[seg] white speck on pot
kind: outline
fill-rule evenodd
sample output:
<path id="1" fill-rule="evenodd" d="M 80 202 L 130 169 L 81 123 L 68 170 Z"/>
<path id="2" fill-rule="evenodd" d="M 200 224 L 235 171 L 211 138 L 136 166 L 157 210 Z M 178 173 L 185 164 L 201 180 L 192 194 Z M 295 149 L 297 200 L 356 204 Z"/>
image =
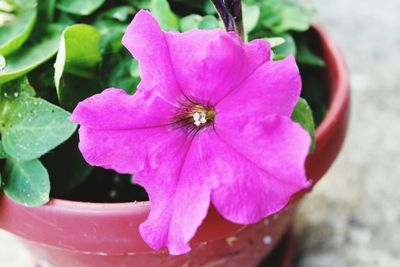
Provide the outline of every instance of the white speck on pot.
<path id="1" fill-rule="evenodd" d="M 227 244 L 231 247 L 235 245 L 233 244 L 237 241 L 237 237 L 233 236 L 226 238 L 226 240 Z"/>
<path id="2" fill-rule="evenodd" d="M 199 244 L 199 245 L 203 247 L 207 245 L 209 243 L 206 241 L 202 242 Z"/>
<path id="3" fill-rule="evenodd" d="M 265 225 L 269 225 L 270 222 L 269 219 L 264 219 L 263 224 Z"/>
<path id="4" fill-rule="evenodd" d="M 263 243 L 266 245 L 271 245 L 272 243 L 272 237 L 268 235 L 266 236 L 264 236 L 263 239 Z"/>

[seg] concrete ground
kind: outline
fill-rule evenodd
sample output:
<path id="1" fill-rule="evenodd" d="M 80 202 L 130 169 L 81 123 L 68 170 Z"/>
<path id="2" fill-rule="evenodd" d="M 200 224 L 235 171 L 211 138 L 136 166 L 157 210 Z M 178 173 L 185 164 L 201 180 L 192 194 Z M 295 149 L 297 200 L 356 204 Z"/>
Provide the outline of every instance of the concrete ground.
<path id="1" fill-rule="evenodd" d="M 400 32 L 400 0 L 338 0 L 332 1 L 302 0 L 315 6 L 319 12 L 319 20 L 328 30 L 341 47 L 349 65 L 352 76 L 352 115 L 349 134 L 342 152 L 334 166 L 315 189 L 305 200 L 297 217 L 296 231 L 299 236 L 296 267 L 400 267 L 400 192 Z M 30 267 L 29 257 L 24 249 L 9 235 L 0 231 L 0 267 Z"/>
<path id="2" fill-rule="evenodd" d="M 400 152 L 400 20 L 398 14 L 400 7 L 400 0 L 365 0 L 361 1 L 349 0 L 324 1 L 318 0 L 304 0 L 318 8 L 320 20 L 341 47 L 349 65 L 351 73 L 352 99 L 352 114 L 349 133 L 343 150 L 335 165 L 312 193 L 305 200 L 298 215 L 296 229 L 299 236 L 297 267 L 396 267 L 400 266 Z"/>

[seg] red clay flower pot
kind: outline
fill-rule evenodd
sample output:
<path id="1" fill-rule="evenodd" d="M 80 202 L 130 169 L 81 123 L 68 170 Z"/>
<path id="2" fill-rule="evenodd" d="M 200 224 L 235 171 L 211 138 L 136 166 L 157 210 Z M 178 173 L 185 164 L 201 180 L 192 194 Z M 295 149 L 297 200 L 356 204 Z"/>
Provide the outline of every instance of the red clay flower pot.
<path id="1" fill-rule="evenodd" d="M 138 228 L 148 215 L 150 207 L 150 202 L 123 203 L 119 204 L 98 204 L 52 199 L 49 204 L 36 208 L 29 208 L 15 203 L 4 195 L 0 196 L 0 227 L 19 236 L 31 250 L 39 265 L 59 267 L 76 267 L 143 266 L 147 267 L 160 266 L 166 267 L 185 266 L 257 266 L 271 251 L 287 231 L 300 198 L 305 192 L 297 194 L 283 211 L 256 224 L 242 227 L 228 222 L 219 216 L 214 209 L 210 210 L 205 222 L 198 232 L 192 243 L 193 252 L 180 256 L 170 256 L 165 250 L 157 252 L 150 250 L 142 240 Z M 307 160 L 307 168 L 308 176 L 316 181 L 320 179 L 335 159 L 342 145 L 347 128 L 349 112 L 349 82 L 347 69 L 343 60 L 336 47 L 321 28 L 317 26 L 313 27 L 320 41 L 323 55 L 326 61 L 329 86 L 329 109 L 327 115 L 316 131 L 317 146 L 315 151 Z M 290 266 L 290 260 L 286 260 L 280 266 Z"/>

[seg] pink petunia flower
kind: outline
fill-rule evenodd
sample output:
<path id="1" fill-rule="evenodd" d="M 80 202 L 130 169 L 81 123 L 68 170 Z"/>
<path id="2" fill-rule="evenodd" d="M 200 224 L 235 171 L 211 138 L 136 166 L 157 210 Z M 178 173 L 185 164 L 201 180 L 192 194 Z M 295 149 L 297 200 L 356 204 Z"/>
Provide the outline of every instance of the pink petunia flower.
<path id="1" fill-rule="evenodd" d="M 150 217 L 139 227 L 146 244 L 155 249 L 167 246 L 171 254 L 181 254 L 190 251 L 189 242 L 207 214 L 210 203 L 227 219 L 237 224 L 250 224 L 279 211 L 287 204 L 293 194 L 309 186 L 305 173 L 304 165 L 311 141 L 309 134 L 298 124 L 293 122 L 290 117 L 301 91 L 301 80 L 294 58 L 289 57 L 281 61 L 270 61 L 271 50 L 268 42 L 259 39 L 244 45 L 237 34 L 220 30 L 193 30 L 185 33 L 163 32 L 151 14 L 145 11 L 140 11 L 129 26 L 122 40 L 124 45 L 140 63 L 141 82 L 136 93 L 132 97 L 119 89 L 110 88 L 81 102 L 73 112 L 72 120 L 80 125 L 80 149 L 88 163 L 122 173 L 135 174 L 135 181 L 147 190 L 151 203 Z"/>

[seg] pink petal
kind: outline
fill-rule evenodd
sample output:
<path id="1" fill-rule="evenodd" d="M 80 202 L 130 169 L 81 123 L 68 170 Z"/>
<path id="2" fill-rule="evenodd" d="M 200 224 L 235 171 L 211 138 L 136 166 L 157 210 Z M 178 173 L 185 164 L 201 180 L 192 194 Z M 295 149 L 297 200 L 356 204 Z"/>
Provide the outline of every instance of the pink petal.
<path id="1" fill-rule="evenodd" d="M 186 138 L 186 134 L 182 132 L 177 132 L 168 126 L 153 127 L 147 128 L 126 130 L 98 129 L 89 128 L 81 125 L 79 132 L 80 141 L 79 148 L 86 161 L 92 165 L 114 170 L 120 173 L 132 174 L 148 168 L 156 168 L 163 163 L 158 160 L 161 153 L 167 153 L 170 148 L 185 142 Z"/>
<path id="2" fill-rule="evenodd" d="M 218 113 L 224 113 L 224 120 L 229 119 L 233 119 L 239 117 L 247 117 L 250 115 L 256 117 L 262 117 L 268 114 L 275 114 L 279 115 L 290 116 L 299 98 L 301 90 L 301 79 L 294 57 L 290 56 L 285 59 L 280 61 L 270 61 L 265 63 L 261 66 L 246 80 L 234 91 L 219 103 L 216 108 Z"/>
<path id="3" fill-rule="evenodd" d="M 177 111 L 177 108 L 164 101 L 165 100 L 150 90 L 145 91 L 143 90 L 136 91 L 135 95 L 128 95 L 125 91 L 120 89 L 110 88 L 79 103 L 72 114 L 71 119 L 75 122 L 89 128 L 107 130 L 105 129 L 120 130 L 148 127 L 160 126 L 170 124 Z"/>
<path id="4" fill-rule="evenodd" d="M 139 62 L 141 73 L 141 82 L 138 87 L 147 90 L 152 90 L 158 93 L 159 97 L 164 98 L 168 102 L 176 103 L 182 96 L 180 89 L 176 81 L 172 65 L 167 42 L 166 42 L 164 34 L 155 18 L 148 12 L 141 9 L 135 16 L 133 20 L 127 29 L 122 41 L 123 44 Z"/>
<path id="5" fill-rule="evenodd" d="M 221 118 L 216 129 L 217 141 L 209 144 L 214 148 L 213 158 L 209 161 L 214 162 L 212 167 L 220 173 L 219 178 L 220 186 L 212 192 L 212 202 L 220 213 L 226 218 L 236 223 L 246 224 L 255 222 L 282 209 L 288 202 L 293 194 L 309 186 L 306 176 L 304 166 L 310 143 L 310 136 L 299 124 L 292 122 L 290 118 L 279 116 L 268 116 L 264 118 L 240 118 L 235 121 L 225 121 Z"/>
<path id="6" fill-rule="evenodd" d="M 178 255 L 190 251 L 189 242 L 192 238 L 205 217 L 209 206 L 211 189 L 216 187 L 215 175 L 213 175 L 204 163 L 206 158 L 210 156 L 210 149 L 208 142 L 207 135 L 198 134 L 194 138 L 183 145 L 177 144 L 173 146 L 169 146 L 167 153 L 160 151 L 158 158 L 160 164 L 149 170 L 149 169 L 138 174 L 134 180 L 145 188 L 149 195 L 151 203 L 151 211 L 149 217 L 140 227 L 141 234 L 145 241 L 154 249 L 158 249 L 165 246 L 169 247 L 169 252 L 174 255 Z"/>
<path id="7" fill-rule="evenodd" d="M 183 33 L 167 32 L 166 35 L 174 69 L 176 78 L 183 92 L 185 92 L 186 96 L 204 105 L 213 105 L 226 95 L 253 72 L 256 68 L 269 59 L 270 55 L 270 47 L 268 42 L 260 40 L 254 41 L 245 45 L 235 33 L 228 33 L 222 30 L 194 30 Z"/>

